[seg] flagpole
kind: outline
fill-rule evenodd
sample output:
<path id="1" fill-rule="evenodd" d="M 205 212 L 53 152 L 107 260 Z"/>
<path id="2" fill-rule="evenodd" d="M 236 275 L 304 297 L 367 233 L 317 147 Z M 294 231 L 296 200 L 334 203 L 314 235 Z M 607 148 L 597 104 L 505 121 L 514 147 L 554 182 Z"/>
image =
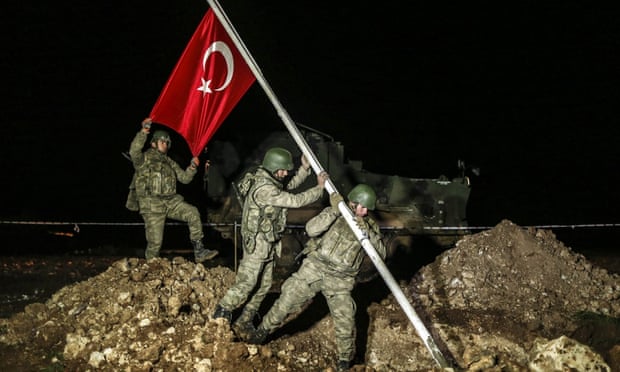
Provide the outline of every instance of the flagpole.
<path id="1" fill-rule="evenodd" d="M 396 282 L 382 259 L 378 254 L 370 241 L 356 224 L 353 214 L 344 201 L 340 201 L 338 207 L 350 227 L 370 258 L 408 317 L 433 358 L 441 368 L 451 367 L 436 344 L 431 335 Z M 252 56 L 223 10 L 216 0 L 206 0 L 248 65 L 255 77 L 269 98 L 286 127 L 317 175 L 324 171 L 324 170 L 294 122 L 282 105 L 266 80 Z M 329 195 L 338 192 L 331 180 L 325 181 L 325 187 Z"/>

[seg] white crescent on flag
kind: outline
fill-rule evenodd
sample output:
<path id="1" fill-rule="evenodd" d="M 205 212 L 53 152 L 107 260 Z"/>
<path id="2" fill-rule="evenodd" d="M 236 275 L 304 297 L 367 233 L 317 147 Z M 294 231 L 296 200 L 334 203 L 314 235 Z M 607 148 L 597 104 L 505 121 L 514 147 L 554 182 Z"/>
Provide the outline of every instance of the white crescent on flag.
<path id="1" fill-rule="evenodd" d="M 210 86 L 212 80 L 205 80 L 203 76 L 201 79 L 202 84 L 197 90 L 203 92 L 203 96 L 208 93 L 213 93 L 213 91 L 221 91 L 227 88 L 232 80 L 234 72 L 234 60 L 232 52 L 226 43 L 221 41 L 216 41 L 210 45 L 204 53 L 202 65 L 203 68 L 203 72 L 206 72 L 206 65 L 210 56 L 215 52 L 219 52 L 225 58 L 227 72 L 226 73 L 226 78 L 223 84 L 219 87 L 212 90 Z"/>

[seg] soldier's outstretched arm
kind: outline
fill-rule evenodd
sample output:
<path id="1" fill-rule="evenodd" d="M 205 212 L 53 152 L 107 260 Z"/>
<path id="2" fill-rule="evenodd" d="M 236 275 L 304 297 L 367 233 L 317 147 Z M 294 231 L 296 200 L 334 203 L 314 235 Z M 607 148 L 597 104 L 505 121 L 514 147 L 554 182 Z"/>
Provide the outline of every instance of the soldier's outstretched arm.
<path id="1" fill-rule="evenodd" d="M 334 221 L 340 214 L 339 210 L 334 210 L 331 206 L 325 208 L 318 214 L 310 219 L 305 225 L 305 229 L 309 237 L 314 237 L 318 236 L 327 231 Z"/>
<path id="2" fill-rule="evenodd" d="M 134 165 L 139 166 L 143 161 L 142 150 L 149 134 L 151 125 L 152 122 L 150 118 L 147 118 L 142 121 L 141 125 L 141 129 L 136 135 L 130 144 L 129 155 Z"/>

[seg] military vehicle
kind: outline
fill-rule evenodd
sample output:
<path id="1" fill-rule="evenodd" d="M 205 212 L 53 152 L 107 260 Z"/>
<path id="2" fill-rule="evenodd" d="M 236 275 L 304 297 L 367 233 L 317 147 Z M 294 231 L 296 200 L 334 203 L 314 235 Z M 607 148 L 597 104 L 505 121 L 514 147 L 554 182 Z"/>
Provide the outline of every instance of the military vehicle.
<path id="1" fill-rule="evenodd" d="M 300 131 L 322 166 L 328 173 L 336 189 L 344 196 L 358 183 L 370 184 L 377 193 L 377 205 L 372 214 L 381 227 L 388 252 L 386 262 L 389 266 L 389 259 L 400 248 L 410 248 L 415 237 L 427 237 L 441 248 L 449 247 L 467 232 L 466 209 L 470 192 L 470 181 L 463 163 L 459 161 L 458 177 L 450 179 L 443 175 L 436 179 L 420 179 L 374 173 L 363 169 L 361 161 L 349 160 L 345 157 L 343 145 L 330 136 L 298 123 Z M 255 169 L 262 161 L 265 151 L 274 146 L 286 148 L 291 151 L 298 166 L 301 153 L 289 133 L 284 131 L 271 133 L 242 161 L 239 150 L 230 142 L 212 141 L 208 149 L 211 166 L 205 177 L 205 187 L 210 206 L 207 212 L 207 222 L 225 238 L 234 240 L 237 252 L 241 252 L 240 226 L 242 209 L 235 185 L 247 171 Z M 285 277 L 297 267 L 299 259 L 298 255 L 302 250 L 307 239 L 304 228 L 305 223 L 330 203 L 326 192 L 323 199 L 307 207 L 289 210 L 286 231 L 282 241 L 282 254 L 278 261 L 276 276 Z M 363 281 L 372 277 L 376 272 L 371 261 L 367 259 L 363 266 L 358 280 Z M 316 184 L 316 177 L 309 177 L 298 190 L 303 190 Z"/>

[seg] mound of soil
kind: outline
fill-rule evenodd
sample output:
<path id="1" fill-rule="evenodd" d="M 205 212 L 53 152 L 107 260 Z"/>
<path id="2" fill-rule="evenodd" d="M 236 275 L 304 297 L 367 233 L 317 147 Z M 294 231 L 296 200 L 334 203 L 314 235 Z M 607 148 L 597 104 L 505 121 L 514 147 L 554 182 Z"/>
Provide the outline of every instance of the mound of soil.
<path id="1" fill-rule="evenodd" d="M 503 221 L 493 229 L 462 238 L 454 248 L 445 251 L 400 286 L 430 334 L 447 365 L 441 364 L 418 334 L 418 330 L 391 293 L 373 302 L 364 301 L 364 291 L 355 290 L 359 317 L 368 319 L 358 324 L 358 355 L 352 371 L 428 371 L 447 369 L 475 371 L 507 371 L 620 370 L 620 276 L 594 264 L 559 241 L 548 231 L 522 228 L 508 221 Z M 234 280 L 234 272 L 225 266 L 207 267 L 178 257 L 148 260 L 133 258 L 116 258 L 103 272 L 60 288 L 44 301 L 30 303 L 21 311 L 0 319 L 0 368 L 7 371 L 61 370 L 66 371 L 100 370 L 105 371 L 276 371 L 334 371 L 335 349 L 331 317 L 318 296 L 312 306 L 268 338 L 266 345 L 252 345 L 239 341 L 226 321 L 211 319 L 214 307 Z"/>

